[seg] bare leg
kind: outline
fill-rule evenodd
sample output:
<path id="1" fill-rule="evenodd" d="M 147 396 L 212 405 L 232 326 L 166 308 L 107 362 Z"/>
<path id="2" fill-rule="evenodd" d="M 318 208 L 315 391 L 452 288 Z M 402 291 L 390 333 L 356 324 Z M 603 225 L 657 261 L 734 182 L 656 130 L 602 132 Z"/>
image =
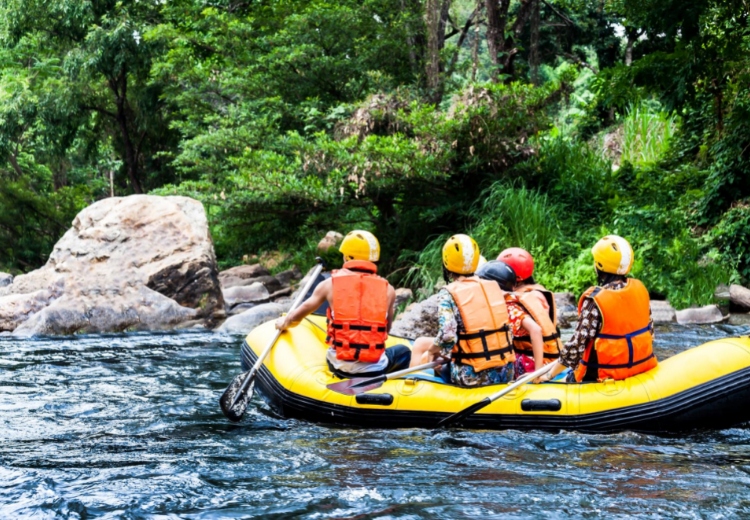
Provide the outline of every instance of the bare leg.
<path id="1" fill-rule="evenodd" d="M 434 338 L 428 337 L 420 337 L 415 340 L 412 349 L 412 353 L 410 367 L 414 367 L 426 363 L 430 361 L 430 359 L 424 360 L 429 357 L 428 351 L 434 342 Z"/>

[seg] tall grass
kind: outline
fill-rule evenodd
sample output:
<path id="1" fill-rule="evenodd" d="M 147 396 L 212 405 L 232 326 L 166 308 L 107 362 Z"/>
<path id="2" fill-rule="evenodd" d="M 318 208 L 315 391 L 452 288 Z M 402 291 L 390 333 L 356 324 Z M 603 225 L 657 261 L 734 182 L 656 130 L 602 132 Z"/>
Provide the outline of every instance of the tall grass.
<path id="1" fill-rule="evenodd" d="M 476 224 L 472 230 L 472 234 L 487 257 L 495 257 L 499 252 L 508 247 L 522 247 L 528 250 L 551 248 L 562 239 L 562 233 L 557 222 L 563 213 L 562 209 L 552 204 L 547 196 L 523 186 L 518 187 L 495 182 L 480 198 L 483 202 L 473 210 L 472 216 Z"/>
<path id="2" fill-rule="evenodd" d="M 656 163 L 667 151 L 672 140 L 677 130 L 677 117 L 669 114 L 645 103 L 640 103 L 631 106 L 623 123 L 622 162 L 629 162 L 635 166 L 643 166 Z"/>

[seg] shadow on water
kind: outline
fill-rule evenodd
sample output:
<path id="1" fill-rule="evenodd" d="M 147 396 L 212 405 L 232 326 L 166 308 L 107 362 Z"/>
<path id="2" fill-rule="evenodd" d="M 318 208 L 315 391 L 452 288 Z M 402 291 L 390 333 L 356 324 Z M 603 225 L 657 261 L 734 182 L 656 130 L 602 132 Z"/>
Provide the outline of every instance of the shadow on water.
<path id="1" fill-rule="evenodd" d="M 239 370 L 239 338 L 205 333 L 136 334 L 21 340 L 1 336 L 0 409 L 3 437 L 0 447 L 0 518 L 357 518 L 515 518 L 538 517 L 730 518 L 750 516 L 750 431 L 742 428 L 677 436 L 657 436 L 632 433 L 605 435 L 504 431 L 365 430 L 323 426 L 272 417 L 257 395 L 242 424 L 231 424 L 222 417 L 217 401 L 224 387 Z M 671 327 L 659 329 L 656 351 L 661 358 L 716 338 L 744 333 L 748 330 L 721 325 L 701 328 Z"/>

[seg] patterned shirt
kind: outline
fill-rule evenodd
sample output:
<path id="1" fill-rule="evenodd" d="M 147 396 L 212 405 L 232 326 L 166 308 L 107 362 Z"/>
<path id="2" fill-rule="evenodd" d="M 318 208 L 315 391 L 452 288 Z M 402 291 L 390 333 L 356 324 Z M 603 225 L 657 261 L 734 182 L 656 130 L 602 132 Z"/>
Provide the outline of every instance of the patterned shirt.
<path id="1" fill-rule="evenodd" d="M 600 310 L 592 298 L 586 298 L 583 302 L 574 334 L 569 341 L 564 344 L 560 350 L 560 362 L 565 366 L 574 369 L 578 366 L 589 342 L 594 340 L 601 330 L 602 322 Z M 627 280 L 617 280 L 602 286 L 605 289 L 616 290 L 620 290 L 627 285 Z M 653 322 L 650 322 L 651 332 L 653 335 Z"/>
<path id="2" fill-rule="evenodd" d="M 438 293 L 438 315 L 439 329 L 435 339 L 434 344 L 440 348 L 442 356 L 449 358 L 454 347 L 458 340 L 458 331 L 463 329 L 463 325 L 458 307 L 447 289 L 443 288 Z M 451 363 L 451 376 L 452 382 L 461 386 L 468 387 L 507 383 L 513 379 L 514 371 L 513 363 L 509 363 L 503 367 L 487 369 L 477 373 L 472 366 L 463 364 Z M 511 318 L 510 326 L 514 334 L 523 318 L 519 320 Z"/>

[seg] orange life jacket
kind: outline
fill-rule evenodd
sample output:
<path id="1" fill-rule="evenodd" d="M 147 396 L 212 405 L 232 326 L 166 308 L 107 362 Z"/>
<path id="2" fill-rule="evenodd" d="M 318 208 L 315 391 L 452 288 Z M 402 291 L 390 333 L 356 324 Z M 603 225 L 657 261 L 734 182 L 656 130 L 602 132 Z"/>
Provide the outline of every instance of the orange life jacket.
<path id="1" fill-rule="evenodd" d="M 628 279 L 626 286 L 619 290 L 606 289 L 599 287 L 593 287 L 587 290 L 580 299 L 578 307 L 580 313 L 585 298 L 592 298 L 600 310 L 602 321 L 601 331 L 585 350 L 580 364 L 575 371 L 576 381 L 582 381 L 588 370 L 597 370 L 597 379 L 601 381 L 608 379 L 621 380 L 647 371 L 657 366 L 658 363 L 652 348 L 653 337 L 650 316 L 650 301 L 647 289 L 641 282 L 635 279 Z M 597 361 L 590 363 L 592 348 L 596 351 Z"/>
<path id="2" fill-rule="evenodd" d="M 451 358 L 454 363 L 471 365 L 478 372 L 487 369 L 501 367 L 515 360 L 509 332 L 509 319 L 504 293 L 496 282 L 472 277 L 468 277 L 445 286 L 459 310 L 464 329 L 458 331 L 458 340 L 452 352 Z"/>
<path id="3" fill-rule="evenodd" d="M 333 271 L 331 276 L 332 284 L 332 303 L 327 312 L 328 324 L 328 334 L 327 343 L 335 349 L 337 359 L 347 361 L 378 362 L 385 351 L 385 342 L 388 336 L 387 330 L 388 310 L 388 282 L 377 274 L 376 264 L 365 261 L 348 261 L 343 266 L 343 270 Z"/>
<path id="4" fill-rule="evenodd" d="M 560 335 L 558 327 L 556 307 L 553 294 L 540 285 L 527 285 L 516 291 L 519 303 L 541 328 L 544 342 L 544 364 L 550 363 L 558 358 L 561 344 Z M 517 352 L 533 358 L 533 349 L 530 336 L 513 337 L 514 347 Z M 549 308 L 545 309 L 537 296 L 530 293 L 537 290 L 544 296 Z"/>

